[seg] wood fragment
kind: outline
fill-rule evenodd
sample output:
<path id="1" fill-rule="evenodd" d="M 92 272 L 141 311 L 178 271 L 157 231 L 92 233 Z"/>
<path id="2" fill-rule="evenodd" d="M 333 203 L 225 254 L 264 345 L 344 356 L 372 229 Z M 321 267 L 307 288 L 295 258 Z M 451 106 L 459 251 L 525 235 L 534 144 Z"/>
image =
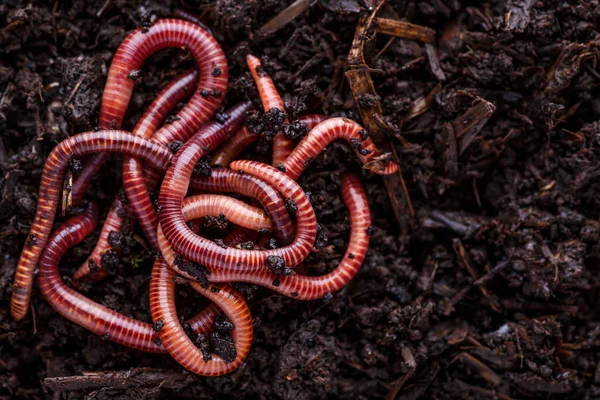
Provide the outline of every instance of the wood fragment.
<path id="1" fill-rule="evenodd" d="M 42 385 L 45 390 L 50 390 L 56 392 L 97 389 L 105 387 L 110 387 L 113 389 L 125 389 L 135 387 L 148 387 L 159 386 L 163 388 L 181 389 L 194 379 L 190 374 L 185 374 L 181 372 L 147 368 L 135 368 L 130 370 L 118 371 L 97 372 L 83 373 L 83 375 L 44 378 Z"/>
<path id="2" fill-rule="evenodd" d="M 431 70 L 434 76 L 440 81 L 445 81 L 446 77 L 441 67 L 440 61 L 438 56 L 437 49 L 433 45 L 429 43 L 425 45 L 425 49 Z"/>
<path id="3" fill-rule="evenodd" d="M 479 279 L 477 272 L 473 269 L 472 265 L 465 248 L 460 239 L 454 239 L 453 243 L 453 247 L 457 256 L 459 264 L 464 267 L 475 282 Z M 486 288 L 482 285 L 476 285 L 481 293 L 488 301 L 491 307 L 494 311 L 499 312 L 500 310 L 500 306 L 496 298 L 489 294 Z"/>
<path id="4" fill-rule="evenodd" d="M 311 4 L 311 0 L 296 0 L 296 1 L 279 13 L 257 30 L 257 34 L 262 37 L 266 37 L 271 35 L 278 31 L 308 9 L 312 5 L 317 1 L 312 0 L 312 4 Z"/>
<path id="5" fill-rule="evenodd" d="M 451 123 L 453 127 L 456 139 L 458 140 L 458 154 L 460 155 L 464 153 L 464 152 L 494 113 L 496 108 L 493 104 L 481 98 L 476 98 L 472 106 L 460 117 Z"/>
<path id="6" fill-rule="evenodd" d="M 382 0 L 370 15 L 361 17 L 357 25 L 353 42 L 348 58 L 349 68 L 346 73 L 346 77 L 349 83 L 355 103 L 359 110 L 364 126 L 368 131 L 374 143 L 383 151 L 394 151 L 390 139 L 393 135 L 388 125 L 384 122 L 381 104 L 370 75 L 370 70 L 365 60 L 365 43 L 369 37 L 368 32 L 378 11 L 386 3 Z M 407 232 L 406 214 L 410 216 L 408 223 L 411 227 L 415 226 L 414 212 L 408 191 L 405 184 L 400 167 L 398 173 L 383 178 L 390 201 L 396 218 L 403 233 Z M 396 195 L 397 191 L 402 193 L 401 199 Z M 394 153 L 396 162 L 398 158 Z"/>
<path id="7" fill-rule="evenodd" d="M 489 383 L 494 386 L 498 386 L 503 380 L 489 367 L 482 362 L 468 353 L 464 352 L 458 355 L 452 360 L 452 364 L 457 361 L 459 361 L 472 369 L 483 379 Z"/>
<path id="8" fill-rule="evenodd" d="M 403 123 L 418 116 L 422 114 L 428 110 L 438 92 L 439 92 L 442 86 L 439 82 L 425 97 L 421 97 L 414 101 L 413 105 L 411 109 L 403 119 Z"/>
<path id="9" fill-rule="evenodd" d="M 376 31 L 383 34 L 400 38 L 420 41 L 426 43 L 432 43 L 435 38 L 435 31 L 432 29 L 418 25 L 392 19 L 384 18 L 375 18 L 373 26 Z"/>

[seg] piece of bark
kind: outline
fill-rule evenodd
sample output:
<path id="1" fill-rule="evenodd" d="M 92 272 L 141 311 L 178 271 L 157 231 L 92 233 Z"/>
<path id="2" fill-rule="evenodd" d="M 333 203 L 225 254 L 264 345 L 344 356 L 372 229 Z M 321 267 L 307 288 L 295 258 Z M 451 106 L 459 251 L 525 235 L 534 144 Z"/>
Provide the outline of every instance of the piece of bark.
<path id="1" fill-rule="evenodd" d="M 303 13 L 312 5 L 310 0 L 297 0 L 290 5 L 258 29 L 257 33 L 262 37 L 266 37 L 273 34 L 295 19 L 297 17 Z"/>
<path id="2" fill-rule="evenodd" d="M 147 387 L 160 386 L 164 388 L 175 389 L 181 389 L 191 382 L 193 379 L 192 375 L 174 371 L 146 368 L 137 368 L 123 371 L 91 372 L 82 375 L 46 378 L 42 381 L 42 385 L 45 390 L 50 390 L 56 392 L 97 389 L 105 387 L 110 387 L 114 389 L 125 389 L 133 387 Z"/>
<path id="3" fill-rule="evenodd" d="M 429 28 L 414 24 L 402 21 L 386 18 L 374 18 L 373 26 L 376 31 L 383 34 L 400 38 L 420 41 L 426 43 L 432 43 L 435 38 L 435 31 Z"/>

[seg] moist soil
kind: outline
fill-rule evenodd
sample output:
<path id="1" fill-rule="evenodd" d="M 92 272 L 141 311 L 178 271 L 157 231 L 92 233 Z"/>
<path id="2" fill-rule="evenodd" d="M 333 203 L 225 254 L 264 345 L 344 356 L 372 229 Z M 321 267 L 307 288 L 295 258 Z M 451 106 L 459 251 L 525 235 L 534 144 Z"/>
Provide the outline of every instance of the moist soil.
<path id="1" fill-rule="evenodd" d="M 377 96 L 364 96 L 364 103 L 380 101 L 393 149 L 399 157 L 406 188 L 391 194 L 403 198 L 402 224 L 397 223 L 382 178 L 362 173 L 373 215 L 372 241 L 366 261 L 354 280 L 338 293 L 318 301 L 300 302 L 251 285 L 237 285 L 247 298 L 254 317 L 255 340 L 245 364 L 227 377 L 193 377 L 167 356 L 148 355 L 108 342 L 58 316 L 34 288 L 33 309 L 21 323 L 13 322 L 8 312 L 13 274 L 34 215 L 42 167 L 51 149 L 66 137 L 95 128 L 107 69 L 120 42 L 130 30 L 181 9 L 195 13 L 212 31 L 227 54 L 231 76 L 225 106 L 246 98 L 261 106 L 243 58 L 250 52 L 260 57 L 292 113 L 319 113 L 361 120 L 344 73 L 359 16 L 369 14 L 370 0 L 315 0 L 307 10 L 272 36 L 262 37 L 258 30 L 292 2 L 271 0 L 237 1 L 71 1 L 40 4 L 17 0 L 5 0 L 0 7 L 0 253 L 0 399 L 110 399 L 205 398 L 318 399 L 322 398 L 453 399 L 587 399 L 600 398 L 599 241 L 600 137 L 599 1 L 520 0 L 475 2 L 452 0 L 390 1 L 378 15 L 432 28 L 437 36 L 431 45 L 378 34 L 367 57 Z M 312 165 L 299 181 L 310 194 L 327 242 L 321 236 L 322 252 L 311 255 L 305 266 L 310 273 L 321 274 L 336 266 L 345 249 L 349 232 L 348 215 L 339 195 L 339 173 L 349 170 L 361 173 L 356 157 L 348 145 L 334 143 Z M 121 236 L 122 251 L 104 282 L 79 284 L 76 289 L 97 301 L 124 314 L 149 322 L 148 285 L 152 256 L 144 247 L 143 235 L 135 229 Z M 194 61 L 182 48 L 158 52 L 145 63 L 123 127 L 129 130 L 162 86 Z M 103 168 L 86 194 L 106 213 L 119 188 L 121 159 L 117 155 Z M 496 107 L 492 117 L 457 151 L 458 132 L 451 130 L 481 98 Z M 138 378 L 111 379 L 111 374 L 100 374 L 100 386 L 85 382 L 56 391 L 51 378 L 117 370 Z M 63 257 L 60 271 L 67 281 L 94 246 L 97 232 Z M 190 317 L 206 303 L 183 287 L 177 305 L 182 316 Z M 249 157 L 268 160 L 270 143 L 264 140 L 247 152 Z"/>

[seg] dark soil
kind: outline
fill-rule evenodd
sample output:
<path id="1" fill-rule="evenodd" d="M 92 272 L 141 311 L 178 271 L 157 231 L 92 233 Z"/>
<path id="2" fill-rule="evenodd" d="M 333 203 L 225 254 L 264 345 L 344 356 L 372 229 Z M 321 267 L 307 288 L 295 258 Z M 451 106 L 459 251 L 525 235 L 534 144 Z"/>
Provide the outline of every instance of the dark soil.
<path id="1" fill-rule="evenodd" d="M 48 5 L 16 0 L 5 0 L 0 7 L 0 226 L 0 398 L 130 399 L 159 398 L 366 398 L 411 399 L 491 398 L 588 399 L 600 397 L 599 245 L 600 165 L 600 95 L 599 40 L 600 6 L 599 0 L 393 1 L 379 14 L 433 28 L 437 37 L 431 49 L 415 41 L 396 39 L 379 55 L 389 38 L 379 34 L 370 65 L 378 96 L 364 100 L 381 102 L 385 119 L 395 131 L 393 139 L 416 215 L 406 233 L 397 224 L 381 178 L 364 175 L 374 220 L 371 249 L 360 273 L 344 290 L 320 301 L 302 302 L 276 295 L 265 289 L 242 285 L 255 318 L 255 340 L 249 358 L 239 370 L 220 378 L 186 377 L 170 357 L 146 355 L 103 340 L 58 316 L 34 289 L 32 314 L 18 324 L 7 313 L 14 270 L 35 211 L 41 169 L 48 153 L 60 139 L 95 127 L 105 76 L 112 56 L 126 33 L 155 17 L 171 16 L 177 7 L 200 13 L 227 53 L 231 75 L 227 105 L 247 97 L 257 102 L 257 94 L 243 59 L 249 51 L 261 57 L 292 112 L 316 112 L 360 118 L 343 74 L 360 11 L 369 0 L 321 0 L 272 37 L 260 38 L 255 32 L 292 1 L 111 1 L 103 2 L 75 0 Z M 305 265 L 318 274 L 336 266 L 346 246 L 349 218 L 338 193 L 340 171 L 360 169 L 350 148 L 336 143 L 312 165 L 300 182 L 310 193 L 328 242 Z M 78 288 L 94 299 L 125 314 L 149 321 L 148 288 L 151 255 L 139 244 L 139 231 L 121 237 L 122 253 L 105 282 Z M 144 65 L 125 126 L 129 129 L 163 84 L 193 62 L 187 53 L 174 49 L 157 53 Z M 44 378 L 153 367 L 183 378 L 177 384 L 161 379 L 57 393 L 41 387 Z M 497 110 L 458 159 L 448 157 L 448 123 L 459 120 L 479 97 L 492 103 Z M 117 156 L 101 170 L 88 194 L 106 212 L 118 190 L 120 160 Z M 62 262 L 63 274 L 70 277 L 94 245 L 95 235 L 69 253 Z M 182 315 L 191 316 L 204 303 L 185 290 L 178 304 Z M 268 143 L 258 143 L 252 154 L 269 155 Z M 439 91 L 425 104 L 423 100 L 440 83 Z"/>

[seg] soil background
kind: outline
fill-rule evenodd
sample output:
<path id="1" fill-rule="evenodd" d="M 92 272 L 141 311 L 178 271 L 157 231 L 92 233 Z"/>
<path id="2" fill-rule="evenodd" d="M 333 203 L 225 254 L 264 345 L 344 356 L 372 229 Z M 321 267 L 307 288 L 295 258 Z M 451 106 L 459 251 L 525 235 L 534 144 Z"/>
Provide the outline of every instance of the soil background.
<path id="1" fill-rule="evenodd" d="M 170 17 L 177 8 L 195 12 L 210 27 L 228 56 L 231 80 L 226 105 L 247 98 L 260 105 L 243 58 L 249 52 L 261 57 L 291 111 L 360 118 L 344 75 L 356 24 L 371 2 L 355 0 L 315 0 L 307 11 L 269 38 L 256 35 L 259 28 L 292 2 L 271 0 L 235 1 L 87 1 L 36 2 L 5 0 L 0 6 L 0 290 L 0 399 L 110 399 L 209 398 L 311 399 L 330 398 L 375 399 L 492 399 L 591 399 L 600 397 L 599 249 L 600 103 L 599 31 L 600 7 L 599 1 L 468 1 L 449 0 L 390 1 L 379 15 L 433 28 L 437 40 L 431 45 L 379 35 L 369 60 L 373 79 L 400 163 L 415 216 L 405 207 L 402 228 L 397 224 L 381 178 L 363 174 L 373 215 L 374 229 L 368 257 L 357 277 L 345 289 L 322 301 L 298 302 L 249 285 L 238 286 L 247 296 L 255 321 L 255 341 L 245 364 L 231 375 L 215 378 L 188 376 L 170 357 L 147 355 L 107 342 L 63 319 L 48 306 L 36 288 L 32 296 L 35 314 L 16 324 L 7 313 L 14 270 L 35 212 L 41 169 L 51 148 L 66 137 L 95 128 L 106 73 L 113 54 L 127 33 L 156 17 Z M 338 193 L 340 171 L 361 169 L 348 146 L 334 143 L 306 172 L 300 182 L 311 193 L 317 215 L 329 239 L 323 252 L 311 256 L 306 268 L 320 274 L 336 266 L 345 249 L 349 218 Z M 79 291 L 118 311 L 149 322 L 148 287 L 151 258 L 134 230 L 123 237 L 123 253 L 103 283 L 82 285 Z M 193 62 L 185 50 L 171 49 L 154 54 L 144 65 L 124 126 L 129 130 L 163 84 Z M 166 380 L 57 392 L 42 384 L 45 378 L 104 371 L 126 371 L 133 368 L 159 368 Z M 448 154 L 450 124 L 458 122 L 479 97 L 495 105 L 495 112 L 457 158 Z M 117 155 L 102 170 L 87 194 L 106 212 L 120 185 L 120 159 Z M 97 233 L 64 257 L 60 271 L 68 278 L 94 246 Z M 204 305 L 201 298 L 183 290 L 178 303 L 181 315 L 190 316 Z M 268 157 L 270 144 L 262 141 L 248 153 L 257 159 Z"/>

